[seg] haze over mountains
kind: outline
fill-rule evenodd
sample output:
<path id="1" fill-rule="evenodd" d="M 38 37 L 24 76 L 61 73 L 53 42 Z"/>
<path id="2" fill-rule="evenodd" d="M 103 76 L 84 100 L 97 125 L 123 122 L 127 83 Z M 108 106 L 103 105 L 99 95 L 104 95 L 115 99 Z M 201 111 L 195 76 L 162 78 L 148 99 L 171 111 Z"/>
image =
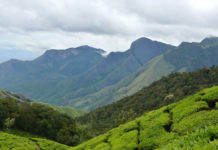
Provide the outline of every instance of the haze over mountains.
<path id="1" fill-rule="evenodd" d="M 0 87 L 12 91 L 23 94 L 33 99 L 40 101 L 58 105 L 70 105 L 82 109 L 94 109 L 100 106 L 111 103 L 123 97 L 134 93 L 155 80 L 159 80 L 162 76 L 179 71 L 191 71 L 203 67 L 208 67 L 212 65 L 218 65 L 217 59 L 218 55 L 218 39 L 214 37 L 205 39 L 199 43 L 188 43 L 184 42 L 177 47 L 145 38 L 141 38 L 133 42 L 128 50 L 124 52 L 112 52 L 106 58 L 101 55 L 106 51 L 87 46 L 83 46 L 75 48 L 70 48 L 66 50 L 48 50 L 41 56 L 31 61 L 12 60 L 1 64 L 0 67 Z"/>
<path id="2" fill-rule="evenodd" d="M 11 59 L 29 60 L 33 59 L 40 55 L 38 52 L 33 52 L 25 50 L 19 50 L 15 48 L 7 49 L 1 49 L 0 47 L 0 63 L 7 61 Z"/>

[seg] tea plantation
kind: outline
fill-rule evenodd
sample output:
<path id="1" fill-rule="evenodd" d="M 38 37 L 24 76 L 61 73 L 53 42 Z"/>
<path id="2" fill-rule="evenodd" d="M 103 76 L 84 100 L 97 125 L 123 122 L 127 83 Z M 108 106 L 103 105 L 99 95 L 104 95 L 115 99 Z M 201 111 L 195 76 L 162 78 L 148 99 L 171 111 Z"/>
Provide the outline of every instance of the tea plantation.
<path id="1" fill-rule="evenodd" d="M 26 135 L 26 133 L 22 134 L 24 135 L 20 135 L 21 133 L 20 131 L 18 135 L 17 135 L 1 131 L 0 132 L 0 149 L 3 150 L 61 150 L 68 149 L 69 147 L 50 140 L 34 137 L 35 136 L 31 137 L 30 135 Z"/>
<path id="2" fill-rule="evenodd" d="M 218 150 L 218 87 L 211 87 L 213 88 L 206 89 L 194 95 L 188 97 L 184 99 L 179 102 L 172 104 L 157 110 L 155 110 L 145 114 L 139 118 L 126 124 L 122 125 L 117 128 L 113 129 L 106 133 L 90 140 L 76 147 L 72 148 L 72 150 L 139 150 L 150 150 L 154 149 L 173 150 Z"/>
<path id="3" fill-rule="evenodd" d="M 3 150 L 71 150 L 151 150 L 155 149 L 160 150 L 218 150 L 218 87 L 214 85 L 214 87 L 207 89 L 186 98 L 178 102 L 147 113 L 133 121 L 127 123 L 111 130 L 102 135 L 101 135 L 90 140 L 75 147 L 70 147 L 45 139 L 29 135 L 25 135 L 2 131 L 0 133 L 0 149 Z"/>

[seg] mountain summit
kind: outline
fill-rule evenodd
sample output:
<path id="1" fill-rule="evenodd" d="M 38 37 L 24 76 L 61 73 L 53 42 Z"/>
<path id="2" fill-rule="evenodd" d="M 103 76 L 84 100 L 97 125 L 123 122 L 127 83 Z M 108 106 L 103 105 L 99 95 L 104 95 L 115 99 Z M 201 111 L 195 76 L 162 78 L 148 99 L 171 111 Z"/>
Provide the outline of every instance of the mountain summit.
<path id="1" fill-rule="evenodd" d="M 218 45 L 218 37 L 208 37 L 204 39 L 201 41 L 201 44 L 205 46 L 210 45 Z"/>

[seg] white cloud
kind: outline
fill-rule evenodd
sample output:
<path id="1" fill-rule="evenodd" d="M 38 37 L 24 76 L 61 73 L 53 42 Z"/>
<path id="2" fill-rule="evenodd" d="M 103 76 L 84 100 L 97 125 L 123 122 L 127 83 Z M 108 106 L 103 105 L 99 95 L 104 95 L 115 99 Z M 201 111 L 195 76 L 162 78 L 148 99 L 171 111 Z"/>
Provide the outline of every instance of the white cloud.
<path id="1" fill-rule="evenodd" d="M 217 18 L 218 10 L 218 4 L 217 0 L 130 0 L 58 0 L 0 0 L 0 45 L 13 45 L 21 49 L 25 49 L 35 51 L 43 51 L 47 49 L 54 48 L 62 49 L 69 47 L 75 47 L 81 45 L 88 45 L 104 49 L 108 51 L 126 50 L 132 41 L 141 36 L 145 36 L 157 40 L 173 44 L 178 44 L 182 41 L 198 41 L 207 36 L 213 35 L 218 36 L 218 22 Z"/>

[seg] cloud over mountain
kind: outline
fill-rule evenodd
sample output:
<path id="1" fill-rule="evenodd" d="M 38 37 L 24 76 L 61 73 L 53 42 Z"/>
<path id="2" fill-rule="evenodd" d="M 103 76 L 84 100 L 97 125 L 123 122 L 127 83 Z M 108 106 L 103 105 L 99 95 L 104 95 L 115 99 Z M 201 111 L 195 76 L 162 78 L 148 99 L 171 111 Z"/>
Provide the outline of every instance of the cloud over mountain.
<path id="1" fill-rule="evenodd" d="M 218 22 L 216 18 L 218 12 L 217 8 L 218 4 L 217 0 L 180 0 L 176 1 L 172 0 L 137 0 L 133 1 L 129 0 L 91 0 L 93 1 L 82 0 L 78 1 L 74 0 L 39 0 L 35 1 L 23 0 L 12 0 L 10 1 L 0 0 L 0 45 L 5 44 L 12 44 L 21 49 L 25 49 L 38 51 L 50 48 L 63 48 L 87 44 L 95 47 L 99 47 L 111 51 L 124 50 L 128 48 L 130 42 L 136 38 L 142 36 L 148 37 L 173 44 L 177 44 L 181 41 L 188 41 L 199 40 L 206 36 L 214 35 L 218 35 Z"/>

